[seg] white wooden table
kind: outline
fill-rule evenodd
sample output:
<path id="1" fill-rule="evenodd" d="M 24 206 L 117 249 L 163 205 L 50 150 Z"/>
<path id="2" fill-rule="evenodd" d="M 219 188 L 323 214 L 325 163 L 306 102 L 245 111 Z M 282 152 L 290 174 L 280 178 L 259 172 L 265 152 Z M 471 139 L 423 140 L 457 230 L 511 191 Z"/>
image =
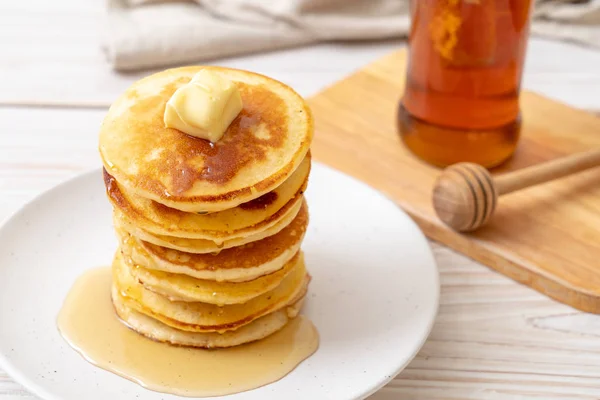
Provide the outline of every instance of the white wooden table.
<path id="1" fill-rule="evenodd" d="M 585 314 L 551 300 L 437 244 L 432 243 L 439 265 L 442 287 L 440 312 L 431 336 L 420 353 L 407 369 L 371 399 L 376 400 L 407 399 L 557 399 L 600 399 L 600 316 Z M 0 220 L 5 219 L 23 203 L 59 182 L 100 164 L 97 154 L 97 130 L 107 106 L 128 85 L 143 74 L 117 75 L 107 66 L 99 49 L 103 1 L 68 1 L 24 0 L 0 2 L 0 203 Z M 254 70 L 277 78 L 295 87 L 301 94 L 308 96 L 352 71 L 401 45 L 395 41 L 349 45 L 321 45 L 308 48 L 223 60 L 217 63 Z M 600 52 L 565 44 L 533 39 L 530 44 L 524 82 L 525 87 L 580 108 L 600 111 Z M 34 399 L 0 370 L 0 400 Z"/>

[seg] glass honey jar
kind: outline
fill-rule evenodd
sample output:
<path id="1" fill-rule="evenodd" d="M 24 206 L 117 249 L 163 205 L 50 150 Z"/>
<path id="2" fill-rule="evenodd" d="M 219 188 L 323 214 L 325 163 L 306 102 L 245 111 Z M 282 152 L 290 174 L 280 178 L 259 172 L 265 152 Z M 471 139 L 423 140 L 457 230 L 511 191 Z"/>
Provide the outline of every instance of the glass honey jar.
<path id="1" fill-rule="evenodd" d="M 399 107 L 398 120 L 399 130 L 405 143 L 413 153 L 430 163 L 441 166 L 464 161 L 473 162 L 489 167 L 500 164 L 512 155 L 518 142 L 521 125 L 519 106 L 519 92 L 527 41 L 532 4 L 532 0 L 411 0 L 411 29 L 409 37 L 409 55 L 405 91 Z"/>

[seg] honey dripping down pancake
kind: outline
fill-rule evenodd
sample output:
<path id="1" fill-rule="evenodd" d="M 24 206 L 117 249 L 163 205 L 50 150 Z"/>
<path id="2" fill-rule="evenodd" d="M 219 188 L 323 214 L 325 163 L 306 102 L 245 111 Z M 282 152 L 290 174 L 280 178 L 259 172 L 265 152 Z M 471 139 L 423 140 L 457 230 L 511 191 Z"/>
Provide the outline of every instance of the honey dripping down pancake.
<path id="1" fill-rule="evenodd" d="M 199 302 L 219 305 L 238 304 L 247 302 L 276 288 L 297 265 L 301 254 L 297 252 L 290 261 L 277 271 L 246 282 L 219 282 L 208 280 L 201 280 L 181 274 L 175 274 L 150 270 L 140 266 L 127 259 L 125 261 L 132 276 L 147 289 L 163 296 L 172 301 L 187 302 Z"/>
<path id="2" fill-rule="evenodd" d="M 167 70 L 150 76 L 132 85 L 111 107 L 101 127 L 99 148 L 104 167 L 103 175 L 108 199 L 113 207 L 113 222 L 119 242 L 111 267 L 89 271 L 77 280 L 65 301 L 57 321 L 61 334 L 73 348 L 94 364 L 157 391 L 193 397 L 222 395 L 256 388 L 285 376 L 318 348 L 318 334 L 309 320 L 299 315 L 310 281 L 301 247 L 308 224 L 308 210 L 304 196 L 311 168 L 310 144 L 313 134 L 313 121 L 306 103 L 292 89 L 268 77 L 245 71 L 215 67 L 186 67 Z"/>
<path id="3" fill-rule="evenodd" d="M 121 254 L 117 251 L 113 263 L 113 275 L 114 283 L 122 296 L 124 302 L 128 307 L 147 315 L 177 329 L 193 332 L 216 332 L 239 328 L 264 315 L 284 307 L 300 295 L 306 292 L 309 280 L 302 256 L 296 265 L 277 287 L 270 291 L 252 299 L 245 303 L 228 305 L 220 307 L 213 304 L 197 302 L 182 302 L 170 301 L 165 297 L 147 289 L 132 276 L 129 270 L 130 266 L 123 261 Z"/>
<path id="4" fill-rule="evenodd" d="M 221 333 L 215 332 L 207 332 L 203 333 L 182 331 L 171 327 L 126 306 L 114 285 L 112 291 L 112 302 L 118 317 L 130 328 L 150 339 L 178 346 L 186 346 L 211 349 L 232 347 L 262 339 L 274 333 L 284 327 L 289 321 L 297 316 L 304 301 L 303 297 L 281 309 L 266 315 L 238 329 Z"/>
<path id="5" fill-rule="evenodd" d="M 104 171 L 104 178 L 109 198 L 115 207 L 126 216 L 128 220 L 137 227 L 155 235 L 162 235 L 192 239 L 203 239 L 221 241 L 248 236 L 272 227 L 294 206 L 305 190 L 310 169 L 310 156 L 307 156 L 293 174 L 283 183 L 272 191 L 256 199 L 227 210 L 201 215 L 197 213 L 186 212 L 170 208 L 149 199 L 145 199 L 121 188 L 111 175 Z"/>
<path id="6" fill-rule="evenodd" d="M 298 213 L 290 224 L 274 235 L 244 245 L 223 250 L 217 254 L 194 254 L 166 248 L 136 238 L 121 229 L 117 231 L 120 241 L 120 247 L 123 254 L 135 263 L 148 269 L 177 274 L 183 274 L 194 278 L 207 280 L 237 282 L 249 281 L 274 272 L 282 268 L 297 252 L 304 237 L 308 222 L 308 210 L 305 202 Z"/>
<path id="7" fill-rule="evenodd" d="M 123 186 L 133 193 L 179 210 L 197 212 L 225 210 L 257 198 L 274 189 L 290 177 L 307 154 L 313 135 L 313 123 L 310 110 L 302 97 L 285 85 L 267 77 L 247 71 L 216 67 L 185 67 L 166 70 L 147 77 L 135 83 L 112 104 L 101 127 L 99 149 L 106 170 Z M 212 143 L 185 134 L 177 130 L 165 127 L 163 117 L 166 103 L 176 90 L 187 83 L 203 68 L 207 68 L 234 82 L 238 87 L 242 98 L 243 108 L 218 142 Z"/>

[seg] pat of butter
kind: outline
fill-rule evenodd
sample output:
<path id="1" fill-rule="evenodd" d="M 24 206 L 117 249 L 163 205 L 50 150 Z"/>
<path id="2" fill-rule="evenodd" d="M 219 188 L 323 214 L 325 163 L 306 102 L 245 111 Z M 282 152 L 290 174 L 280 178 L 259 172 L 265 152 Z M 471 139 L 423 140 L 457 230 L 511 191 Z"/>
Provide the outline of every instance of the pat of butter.
<path id="1" fill-rule="evenodd" d="M 208 140 L 214 143 L 221 139 L 226 130 L 242 109 L 242 99 L 236 84 L 222 76 L 208 69 L 203 69 L 196 74 L 189 83 L 177 89 L 167 103 L 164 115 L 164 122 L 167 128 L 174 128 L 190 135 Z"/>

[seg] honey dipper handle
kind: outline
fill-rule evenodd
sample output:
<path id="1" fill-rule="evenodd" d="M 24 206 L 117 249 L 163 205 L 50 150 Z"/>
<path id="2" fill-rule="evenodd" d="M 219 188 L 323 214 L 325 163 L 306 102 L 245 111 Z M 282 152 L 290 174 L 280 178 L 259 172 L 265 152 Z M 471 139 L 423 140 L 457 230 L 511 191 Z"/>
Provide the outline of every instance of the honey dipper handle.
<path id="1" fill-rule="evenodd" d="M 600 166 L 600 150 L 593 150 L 580 153 L 539 164 L 499 176 L 495 178 L 495 182 L 498 195 L 504 194 L 542 183 L 559 178 L 591 168 L 596 166 Z"/>

